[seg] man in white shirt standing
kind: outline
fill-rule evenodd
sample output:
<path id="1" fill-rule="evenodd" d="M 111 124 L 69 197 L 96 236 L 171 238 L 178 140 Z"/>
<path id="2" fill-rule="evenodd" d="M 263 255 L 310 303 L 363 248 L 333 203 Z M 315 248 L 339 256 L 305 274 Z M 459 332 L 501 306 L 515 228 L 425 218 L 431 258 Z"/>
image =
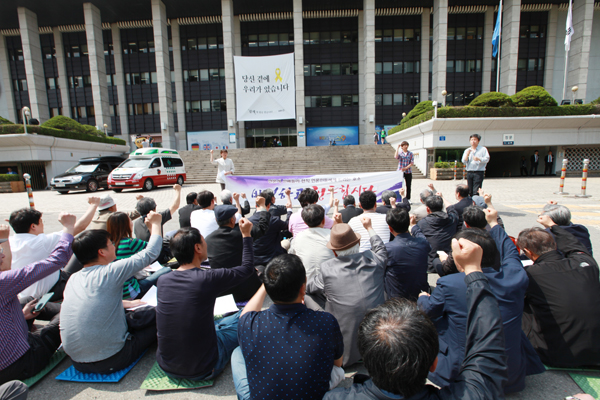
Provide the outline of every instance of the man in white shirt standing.
<path id="1" fill-rule="evenodd" d="M 359 195 L 360 206 L 364 211 L 364 213 L 351 219 L 348 224 L 351 227 L 353 231 L 361 236 L 360 247 L 360 252 L 364 252 L 371 249 L 370 237 L 369 233 L 362 223 L 362 216 L 366 216 L 371 220 L 371 224 L 376 234 L 380 237 L 384 244 L 389 243 L 390 232 L 389 227 L 386 221 L 386 214 L 381 214 L 376 212 L 377 206 L 377 198 L 375 193 L 371 191 L 365 191 Z M 395 208 L 395 202 L 392 207 Z"/>
<path id="2" fill-rule="evenodd" d="M 469 196 L 477 195 L 479 188 L 481 188 L 484 178 L 484 174 L 488 161 L 489 163 L 490 157 L 487 148 L 479 145 L 482 136 L 473 133 L 470 137 L 470 142 L 471 146 L 464 151 L 462 158 L 462 162 L 466 165 L 468 187 L 469 191 Z"/>
<path id="3" fill-rule="evenodd" d="M 216 220 L 214 211 L 215 203 L 215 197 L 213 193 L 204 189 L 203 191 L 199 192 L 197 196 L 197 201 L 201 209 L 193 211 L 190 216 L 190 226 L 199 230 L 204 237 L 208 236 L 219 228 Z M 241 218 L 241 207 L 239 203 L 239 196 L 236 192 L 233 197 L 234 197 L 238 211 L 236 214 L 236 225 Z"/>
<path id="4" fill-rule="evenodd" d="M 214 160 L 213 157 L 213 150 L 210 150 L 210 159 L 211 163 L 218 166 L 218 171 L 216 179 L 216 182 L 220 184 L 221 190 L 225 190 L 225 183 L 224 176 L 233 174 L 235 170 L 234 165 L 232 160 L 227 158 L 228 154 L 228 150 L 223 148 L 220 152 L 221 158 Z"/>
<path id="5" fill-rule="evenodd" d="M 9 219 L 10 224 L 16 234 L 9 238 L 12 255 L 11 269 L 21 269 L 32 263 L 48 258 L 61 239 L 62 231 L 48 234 L 44 234 L 44 225 L 41 212 L 30 208 L 24 208 L 12 212 Z M 50 301 L 62 300 L 66 283 L 73 271 L 59 270 L 34 283 L 20 293 L 18 297 L 23 298 L 31 296 L 37 299 L 50 292 L 55 293 Z M 90 224 L 100 203 L 100 197 L 88 197 L 89 207 L 85 214 L 76 221 L 74 228 L 74 236 L 78 235 Z"/>

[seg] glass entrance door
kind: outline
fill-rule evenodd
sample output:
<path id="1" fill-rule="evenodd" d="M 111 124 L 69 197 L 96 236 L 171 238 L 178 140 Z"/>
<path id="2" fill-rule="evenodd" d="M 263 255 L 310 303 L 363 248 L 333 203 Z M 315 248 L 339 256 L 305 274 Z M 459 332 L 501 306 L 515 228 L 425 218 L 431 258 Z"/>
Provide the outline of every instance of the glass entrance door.
<path id="1" fill-rule="evenodd" d="M 277 142 L 281 141 L 281 147 L 297 147 L 297 135 L 296 128 L 288 127 L 284 127 L 280 128 L 259 128 L 246 130 L 246 148 L 279 147 Z"/>

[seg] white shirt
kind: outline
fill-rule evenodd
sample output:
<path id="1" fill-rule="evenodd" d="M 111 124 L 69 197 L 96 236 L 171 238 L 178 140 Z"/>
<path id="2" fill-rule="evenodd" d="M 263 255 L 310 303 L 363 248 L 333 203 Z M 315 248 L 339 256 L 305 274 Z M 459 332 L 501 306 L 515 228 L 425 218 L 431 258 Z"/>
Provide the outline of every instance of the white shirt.
<path id="1" fill-rule="evenodd" d="M 487 163 L 489 162 L 490 158 L 487 148 L 482 146 L 478 146 L 473 152 L 471 147 L 467 148 L 464 152 L 462 157 L 462 161 L 466 166 L 466 171 L 485 171 Z M 477 157 L 481 160 L 479 161 L 475 161 L 474 158 Z M 467 153 L 470 149 L 471 151 L 467 159 Z"/>
<path id="2" fill-rule="evenodd" d="M 62 232 L 58 232 L 50 234 L 43 234 L 35 235 L 27 233 L 19 234 L 9 237 L 9 239 L 12 255 L 12 260 L 11 269 L 21 269 L 32 263 L 43 260 L 49 257 L 51 253 L 58 244 L 61 238 Z M 31 296 L 38 299 L 48 292 L 59 281 L 60 272 L 56 271 L 48 276 L 34 283 L 20 293 L 18 297 L 24 297 Z"/>
<path id="3" fill-rule="evenodd" d="M 307 280 L 309 279 L 320 271 L 320 265 L 324 262 L 335 257 L 334 253 L 326 245 L 330 238 L 331 229 L 317 227 L 309 228 L 297 234 L 291 242 L 291 246 L 288 252 L 290 254 L 295 254 L 301 259 L 306 271 Z"/>
<path id="4" fill-rule="evenodd" d="M 234 167 L 233 161 L 229 158 L 226 159 L 220 158 L 212 161 L 212 164 L 217 164 L 218 168 L 218 174 L 217 172 L 216 182 L 219 183 L 225 183 L 225 180 L 223 178 L 225 172 L 230 172 L 233 174 L 235 170 Z"/>
<path id="5" fill-rule="evenodd" d="M 372 227 L 378 236 L 380 237 L 384 244 L 389 242 L 390 233 L 385 214 L 366 212 L 358 216 L 353 217 L 348 223 L 355 233 L 361 234 L 360 248 L 360 252 L 371 250 L 370 237 L 369 233 L 364 227 L 360 219 L 362 216 L 366 216 L 370 218 L 372 223 Z"/>
<path id="6" fill-rule="evenodd" d="M 200 209 L 192 212 L 190 216 L 190 221 L 191 227 L 197 228 L 200 231 L 201 235 L 205 238 L 213 232 L 219 228 L 215 217 L 214 210 L 210 209 Z M 236 212 L 236 223 L 238 223 L 241 218 L 240 214 Z"/>

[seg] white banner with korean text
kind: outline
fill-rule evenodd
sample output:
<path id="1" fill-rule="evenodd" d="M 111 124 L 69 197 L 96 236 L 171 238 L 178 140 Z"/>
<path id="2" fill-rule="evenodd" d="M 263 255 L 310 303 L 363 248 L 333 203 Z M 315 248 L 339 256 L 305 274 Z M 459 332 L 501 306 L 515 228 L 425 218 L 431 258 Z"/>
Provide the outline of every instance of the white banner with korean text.
<path id="1" fill-rule="evenodd" d="M 319 204 L 326 205 L 330 202 L 329 188 L 334 187 L 334 198 L 340 199 L 340 207 L 345 196 L 353 195 L 358 204 L 360 194 L 366 190 L 375 191 L 378 201 L 380 201 L 383 190 L 391 190 L 397 192 L 403 187 L 403 171 L 386 172 L 327 175 L 312 175 L 300 176 L 296 175 L 286 176 L 241 176 L 229 175 L 225 176 L 226 188 L 235 193 L 245 193 L 251 206 L 255 207 L 255 199 L 262 190 L 270 188 L 274 191 L 277 205 L 286 205 L 285 189 L 290 189 L 293 206 L 298 207 L 298 197 L 302 189 L 312 187 L 319 193 Z"/>
<path id="2" fill-rule="evenodd" d="M 236 89 L 236 109 L 238 121 L 257 121 L 296 119 L 295 92 L 294 53 L 280 55 L 256 57 L 244 56 L 234 56 L 235 81 Z"/>

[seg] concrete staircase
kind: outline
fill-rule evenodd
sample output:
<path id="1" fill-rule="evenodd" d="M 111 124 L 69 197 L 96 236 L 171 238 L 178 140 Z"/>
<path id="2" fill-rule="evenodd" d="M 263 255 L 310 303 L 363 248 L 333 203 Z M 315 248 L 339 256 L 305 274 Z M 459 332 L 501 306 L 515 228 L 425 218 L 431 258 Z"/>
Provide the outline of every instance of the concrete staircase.
<path id="1" fill-rule="evenodd" d="M 234 161 L 235 169 L 235 175 L 301 175 L 334 174 L 391 171 L 396 170 L 398 164 L 394 157 L 394 149 L 388 145 L 358 145 L 356 146 L 296 147 L 229 149 L 229 157 Z M 210 151 L 200 151 L 183 151 L 179 152 L 185 164 L 187 175 L 187 183 L 193 184 L 214 183 L 218 169 L 210 163 Z M 413 166 L 413 178 L 418 179 L 424 177 L 418 169 Z M 214 154 L 215 158 L 219 158 L 219 152 L 215 149 Z"/>

